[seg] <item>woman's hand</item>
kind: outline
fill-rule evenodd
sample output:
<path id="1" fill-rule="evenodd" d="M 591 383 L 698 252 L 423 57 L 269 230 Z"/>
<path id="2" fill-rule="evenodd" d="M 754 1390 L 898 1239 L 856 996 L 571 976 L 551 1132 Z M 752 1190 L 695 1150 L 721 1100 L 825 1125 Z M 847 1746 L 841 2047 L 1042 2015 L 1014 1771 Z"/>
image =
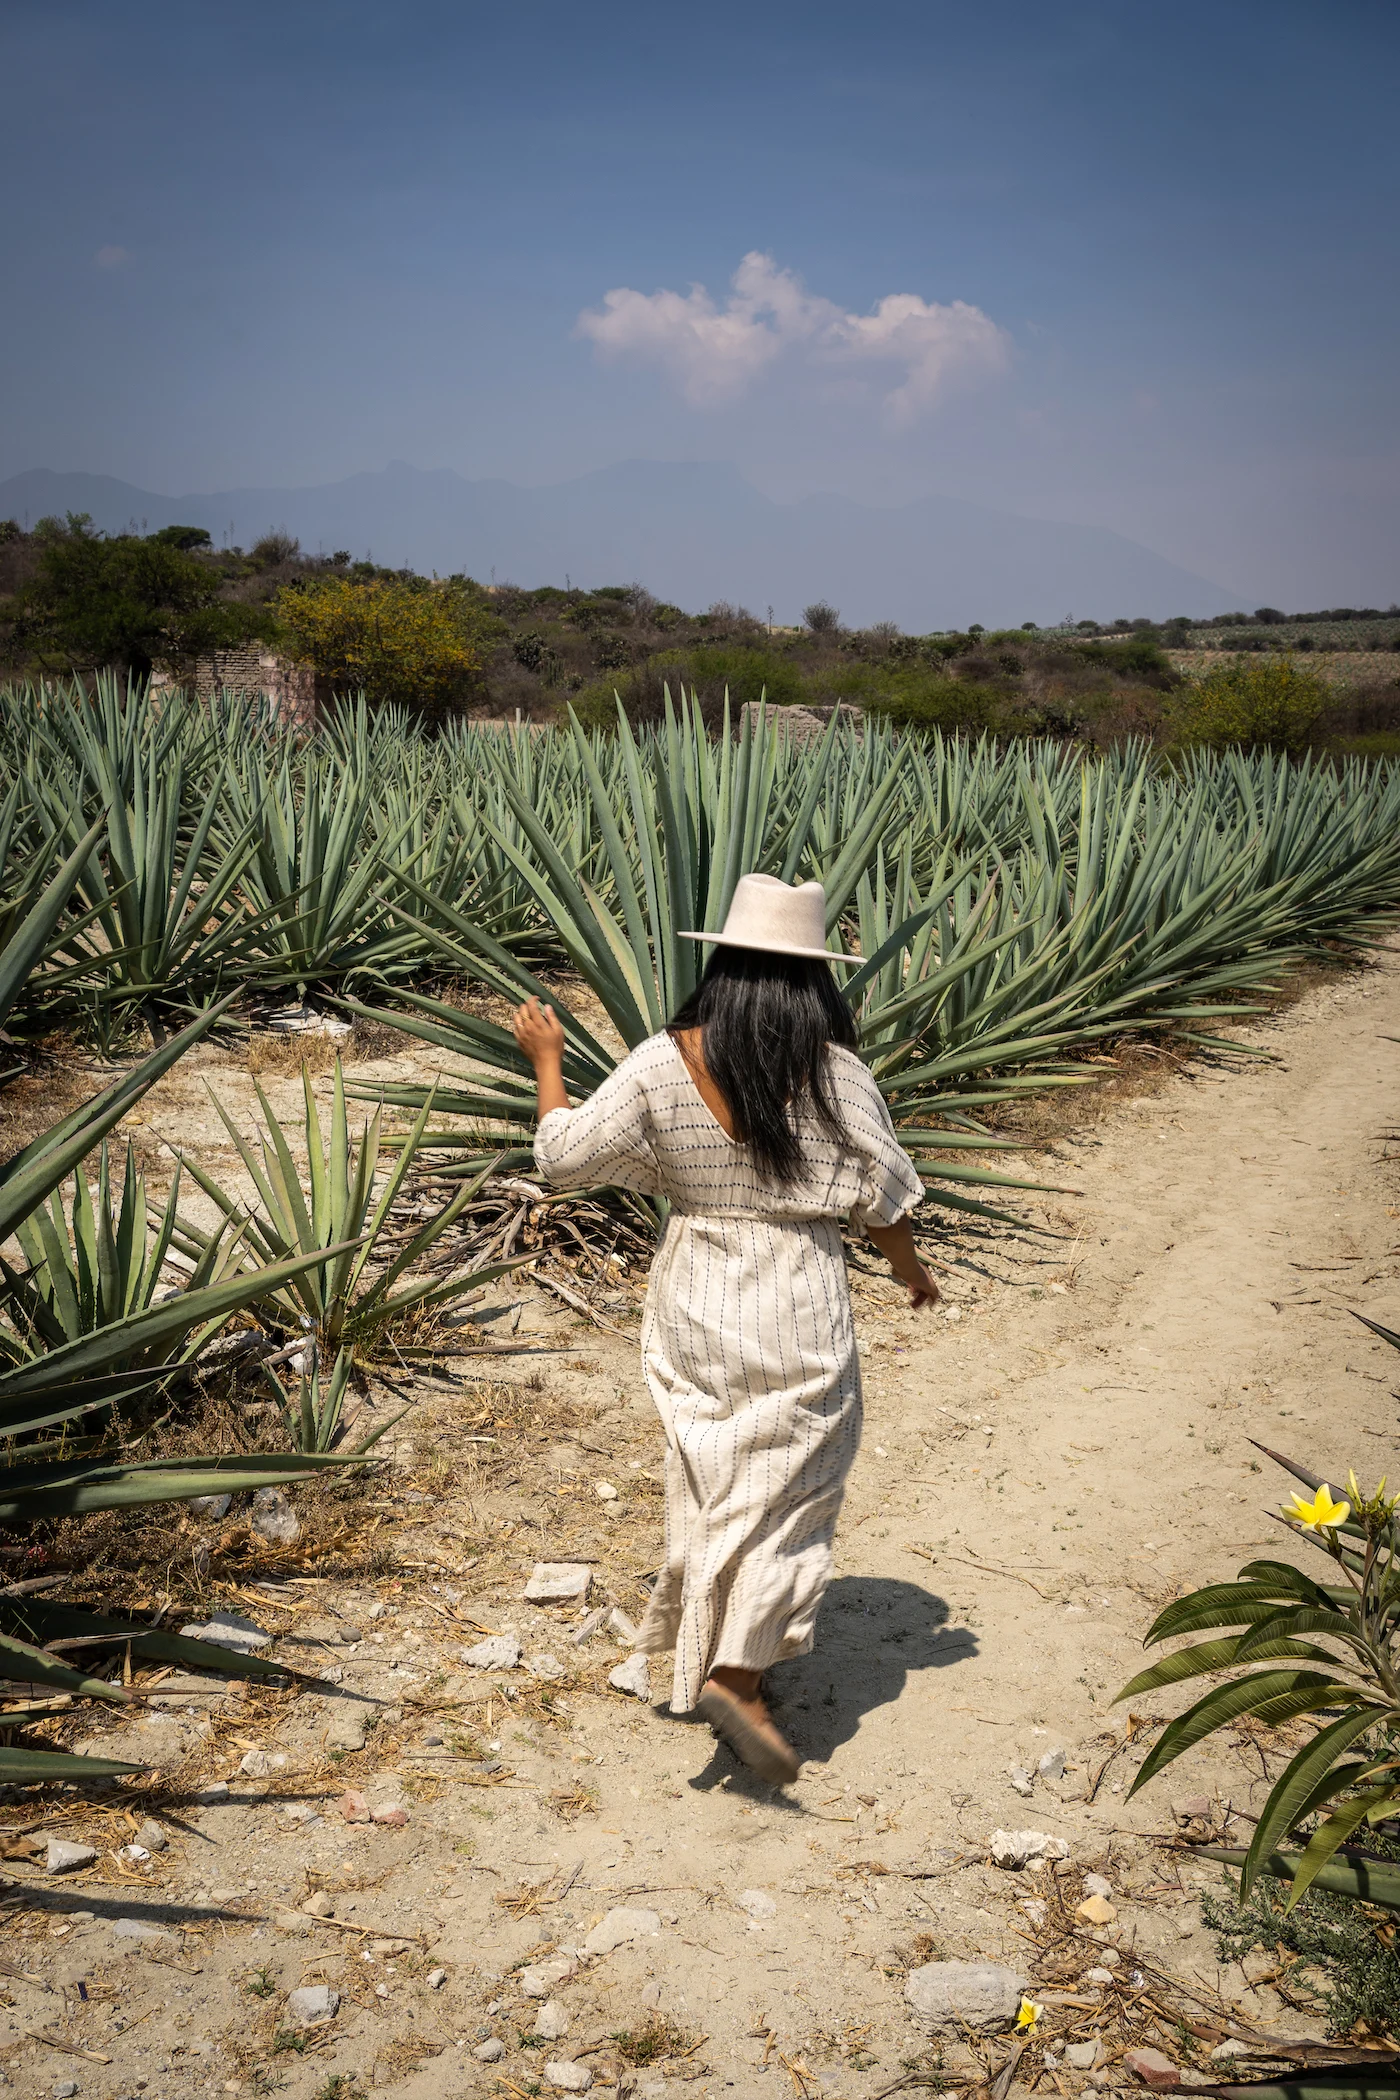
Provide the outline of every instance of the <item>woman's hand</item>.
<path id="1" fill-rule="evenodd" d="M 911 1310 L 922 1310 L 937 1304 L 941 1295 L 938 1285 L 918 1256 L 910 1221 L 905 1217 L 890 1227 L 867 1226 L 868 1235 L 889 1261 L 896 1277 L 908 1290 Z"/>
<path id="2" fill-rule="evenodd" d="M 547 1067 L 561 1066 L 565 1044 L 563 1028 L 551 1005 L 542 1006 L 536 996 L 532 995 L 512 1014 L 512 1027 L 517 1042 L 538 1074 L 541 1064 Z"/>
<path id="3" fill-rule="evenodd" d="M 537 1085 L 537 1114 L 541 1118 L 558 1108 L 567 1108 L 569 1104 L 562 1077 L 562 1063 L 565 1041 L 562 1025 L 550 1005 L 542 1006 L 533 994 L 512 1014 L 512 1027 L 517 1042 L 535 1070 Z"/>
<path id="4" fill-rule="evenodd" d="M 935 1280 L 922 1263 L 916 1263 L 917 1276 L 900 1276 L 907 1285 L 911 1310 L 921 1310 L 935 1305 L 940 1301 L 941 1293 Z"/>

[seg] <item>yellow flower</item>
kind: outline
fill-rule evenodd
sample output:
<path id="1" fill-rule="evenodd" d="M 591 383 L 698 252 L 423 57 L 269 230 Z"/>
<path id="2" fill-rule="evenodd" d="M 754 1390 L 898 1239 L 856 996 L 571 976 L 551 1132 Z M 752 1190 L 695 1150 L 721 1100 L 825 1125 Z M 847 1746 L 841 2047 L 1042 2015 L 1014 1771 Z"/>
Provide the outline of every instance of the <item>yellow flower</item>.
<path id="1" fill-rule="evenodd" d="M 1029 2032 L 1033 2031 L 1044 2009 L 1043 2005 L 1031 2000 L 1027 1997 L 1023 1997 L 1020 2002 L 1016 2023 L 1017 2029 Z"/>
<path id="2" fill-rule="evenodd" d="M 1310 1502 L 1295 1492 L 1289 1505 L 1284 1507 L 1284 1515 L 1306 1530 L 1321 1531 L 1337 1527 L 1347 1520 L 1351 1512 L 1351 1504 L 1346 1501 L 1334 1501 L 1329 1487 L 1325 1482 L 1318 1489 L 1314 1499 Z"/>

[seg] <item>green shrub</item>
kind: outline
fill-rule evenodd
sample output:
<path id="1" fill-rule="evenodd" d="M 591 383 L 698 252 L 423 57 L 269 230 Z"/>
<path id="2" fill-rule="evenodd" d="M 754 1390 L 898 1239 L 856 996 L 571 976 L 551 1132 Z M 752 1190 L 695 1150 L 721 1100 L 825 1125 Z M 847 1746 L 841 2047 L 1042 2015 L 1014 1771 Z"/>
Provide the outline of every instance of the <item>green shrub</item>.
<path id="1" fill-rule="evenodd" d="M 1121 642 L 1090 641 L 1073 645 L 1073 653 L 1087 662 L 1102 666 L 1122 676 L 1140 677 L 1151 674 L 1173 674 L 1170 661 L 1158 643 L 1150 636 L 1136 636 L 1132 640 Z"/>
<path id="2" fill-rule="evenodd" d="M 1305 1995 L 1306 2009 L 1322 2015 L 1335 2035 L 1350 2036 L 1359 2020 L 1377 2035 L 1394 2031 L 1395 2007 L 1400 2001 L 1400 1949 L 1377 1934 L 1374 1918 L 1348 1897 L 1313 1889 L 1289 1912 L 1283 1890 L 1265 1885 L 1242 1907 L 1228 1878 L 1225 1895 L 1202 1897 L 1203 1922 L 1217 1934 L 1217 1957 L 1223 1962 L 1242 1962 L 1256 1950 L 1288 1962 L 1291 1986 Z M 1372 1837 L 1371 1850 L 1394 1852 L 1397 1847 Z"/>
<path id="3" fill-rule="evenodd" d="M 1003 728 L 1016 709 L 995 687 L 949 676 L 933 667 L 864 667 L 841 680 L 843 696 L 906 727 L 978 732 Z"/>
<path id="4" fill-rule="evenodd" d="M 571 702 L 584 727 L 615 727 L 617 698 L 621 699 L 630 720 L 640 723 L 660 719 L 666 687 L 678 701 L 681 690 L 698 693 L 706 719 L 718 719 L 727 689 L 732 714 L 766 696 L 769 706 L 800 704 L 813 697 L 811 684 L 797 662 L 773 650 L 719 644 L 659 652 L 633 669 L 589 683 Z"/>
<path id="5" fill-rule="evenodd" d="M 1224 747 L 1232 745 L 1263 746 L 1299 754 L 1308 746 L 1318 722 L 1335 696 L 1322 676 L 1296 665 L 1291 656 L 1281 655 L 1247 661 L 1238 657 L 1208 671 L 1185 687 L 1171 721 L 1178 742 Z"/>

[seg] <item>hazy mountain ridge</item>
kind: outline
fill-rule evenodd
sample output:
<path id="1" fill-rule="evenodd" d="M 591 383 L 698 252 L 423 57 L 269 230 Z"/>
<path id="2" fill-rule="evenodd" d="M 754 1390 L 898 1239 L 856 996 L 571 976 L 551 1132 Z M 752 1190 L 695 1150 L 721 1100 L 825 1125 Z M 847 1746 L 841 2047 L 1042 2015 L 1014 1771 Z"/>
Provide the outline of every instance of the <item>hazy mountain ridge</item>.
<path id="1" fill-rule="evenodd" d="M 174 522 L 203 526 L 220 542 L 248 545 L 269 529 L 286 529 L 310 551 L 343 549 L 381 563 L 533 586 L 570 580 L 581 587 L 640 580 L 659 596 L 694 610 L 723 598 L 791 623 L 805 604 L 824 596 L 854 625 L 890 619 L 908 631 L 1084 617 L 1208 615 L 1237 608 L 1243 600 L 1123 536 L 1101 528 L 1025 518 L 939 495 L 885 510 L 829 494 L 780 505 L 757 491 L 731 466 L 633 461 L 547 487 L 527 488 L 499 480 L 470 481 L 449 469 L 423 470 L 401 463 L 325 485 L 296 489 L 246 488 L 169 498 L 107 476 L 32 470 L 0 483 L 0 514 L 31 524 L 41 515 L 86 510 L 102 531 L 153 530 Z"/>

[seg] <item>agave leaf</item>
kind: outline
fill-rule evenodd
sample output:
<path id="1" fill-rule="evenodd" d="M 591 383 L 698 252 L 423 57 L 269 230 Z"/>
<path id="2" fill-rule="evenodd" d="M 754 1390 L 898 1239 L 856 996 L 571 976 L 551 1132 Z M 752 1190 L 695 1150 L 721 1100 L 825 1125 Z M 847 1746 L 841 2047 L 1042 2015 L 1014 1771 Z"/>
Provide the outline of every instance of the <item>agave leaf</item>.
<path id="1" fill-rule="evenodd" d="M 130 1644 L 133 1653 L 163 1661 L 183 1663 L 195 1668 L 217 1668 L 222 1675 L 253 1678 L 285 1674 L 287 1665 L 170 1632 L 112 1618 L 85 1609 L 33 1597 L 0 1598 L 0 1619 L 8 1622 L 7 1630 L 17 1630 L 20 1637 L 27 1634 L 39 1641 L 103 1633 Z"/>
<path id="2" fill-rule="evenodd" d="M 0 1670 L 13 1681 L 51 1684 L 55 1689 L 121 1704 L 129 1703 L 129 1696 L 123 1688 L 74 1668 L 39 1648 L 8 1633 L 0 1633 Z"/>
<path id="3" fill-rule="evenodd" d="M 79 876 L 106 825 L 105 815 L 96 821 L 57 869 L 19 926 L 10 934 L 0 955 L 0 1024 L 14 1007 L 30 977 L 40 961 L 67 906 Z"/>
<path id="4" fill-rule="evenodd" d="M 0 1166 L 0 1242 L 9 1237 L 23 1219 L 30 1215 L 167 1070 L 226 1013 L 233 1000 L 228 998 L 197 1016 L 191 1023 L 100 1094 L 64 1118 Z"/>
<path id="5" fill-rule="evenodd" d="M 191 1327 L 222 1316 L 271 1293 L 283 1283 L 347 1251 L 353 1242 L 293 1256 L 260 1269 L 241 1271 L 221 1283 L 186 1292 L 71 1342 L 0 1376 L 0 1433 L 12 1434 L 13 1404 L 55 1394 L 55 1389 L 100 1372 L 112 1360 L 157 1347 L 188 1332 Z"/>
<path id="6" fill-rule="evenodd" d="M 1350 1309 L 1358 1320 L 1380 1338 L 1400 1350 L 1400 1334 L 1372 1320 L 1366 1316 Z"/>
<path id="7" fill-rule="evenodd" d="M 137 1775 L 143 1767 L 116 1761 L 62 1752 L 33 1750 L 20 1746 L 0 1746 L 0 1782 L 13 1785 L 54 1784 L 80 1788 L 85 1781 L 95 1782 Z M 11 1717 L 5 1716 L 1 1725 L 9 1722 Z"/>
<path id="8" fill-rule="evenodd" d="M 1335 1853 L 1312 1877 L 1314 1887 L 1400 1912 L 1400 1863 L 1377 1859 L 1355 1851 Z M 1293 1882 L 1303 1855 L 1299 1851 L 1278 1850 L 1259 1863 L 1258 1872 L 1283 1881 Z M 1247 1854 L 1239 1848 L 1209 1846 L 1200 1848 L 1199 1855 L 1242 1870 Z"/>
<path id="9" fill-rule="evenodd" d="M 353 1464 L 351 1455 L 300 1453 L 123 1464 L 84 1461 L 69 1465 L 57 1463 L 0 1471 L 0 1524 L 8 1525 L 114 1508 L 132 1508 L 160 1502 L 180 1501 L 217 1491 L 236 1493 L 301 1479 L 318 1466 Z"/>

